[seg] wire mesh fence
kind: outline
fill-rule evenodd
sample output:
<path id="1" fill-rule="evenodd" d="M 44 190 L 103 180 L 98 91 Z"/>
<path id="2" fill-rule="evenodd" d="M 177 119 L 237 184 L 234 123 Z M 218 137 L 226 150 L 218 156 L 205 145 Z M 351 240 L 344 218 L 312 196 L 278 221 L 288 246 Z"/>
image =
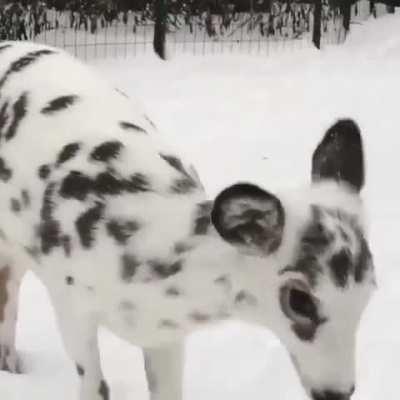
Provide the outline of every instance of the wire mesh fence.
<path id="1" fill-rule="evenodd" d="M 314 3 L 309 1 L 281 0 L 220 0 L 197 1 L 167 0 L 166 26 L 168 52 L 173 53 L 189 53 L 196 54 L 245 52 L 271 54 L 277 51 L 297 49 L 313 45 L 311 41 L 314 23 Z M 0 8 L 0 40 L 10 39 L 31 40 L 63 48 L 82 58 L 127 57 L 153 51 L 154 19 L 154 3 L 150 1 L 136 1 L 119 8 L 117 2 L 83 2 L 76 0 L 58 9 L 50 3 L 36 2 L 25 6 L 15 2 Z M 323 0 L 321 18 L 321 41 L 322 45 L 339 44 L 345 40 L 342 10 L 329 0 Z M 372 11 L 377 16 L 386 12 L 386 6 L 377 4 L 371 10 L 371 1 L 361 0 L 352 6 L 351 17 L 352 23 L 359 23 L 370 16 Z"/>

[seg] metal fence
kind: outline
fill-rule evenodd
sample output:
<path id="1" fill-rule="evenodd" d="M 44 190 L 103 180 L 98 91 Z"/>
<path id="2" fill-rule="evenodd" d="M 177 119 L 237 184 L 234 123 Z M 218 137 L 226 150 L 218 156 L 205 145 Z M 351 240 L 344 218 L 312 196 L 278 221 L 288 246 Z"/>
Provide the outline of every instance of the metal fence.
<path id="1" fill-rule="evenodd" d="M 167 12 L 167 48 L 170 53 L 187 53 L 198 54 L 240 52 L 271 54 L 277 51 L 292 50 L 310 46 L 313 27 L 314 6 L 310 3 L 291 1 L 248 0 L 248 6 L 238 11 L 232 3 L 224 2 L 217 8 L 195 8 L 177 0 L 169 0 Z M 15 8 L 5 9 L 0 16 L 0 39 L 26 39 L 61 47 L 84 59 L 106 57 L 125 57 L 153 51 L 154 14 L 151 5 L 147 4 L 140 10 L 132 10 L 101 12 L 94 10 L 70 10 L 57 11 L 42 5 L 40 9 L 28 8 L 22 11 Z M 346 38 L 340 8 L 332 6 L 327 0 L 323 3 L 321 21 L 321 45 L 339 44 Z M 352 7 L 352 23 L 359 23 L 371 15 L 370 1 L 361 0 Z M 376 16 L 385 13 L 387 7 L 377 4 L 374 11 Z"/>

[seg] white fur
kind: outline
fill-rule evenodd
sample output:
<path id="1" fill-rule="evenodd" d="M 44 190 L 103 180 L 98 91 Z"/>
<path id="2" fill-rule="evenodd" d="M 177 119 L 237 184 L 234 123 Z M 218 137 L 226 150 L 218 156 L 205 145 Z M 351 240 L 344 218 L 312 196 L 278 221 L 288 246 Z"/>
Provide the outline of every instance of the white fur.
<path id="1" fill-rule="evenodd" d="M 0 100 L 15 99 L 19 93 L 28 92 L 28 115 L 23 119 L 15 138 L 3 146 L 0 154 L 12 168 L 14 177 L 7 183 L 0 183 L 0 226 L 8 237 L 1 250 L 12 260 L 15 269 L 24 268 L 29 261 L 22 250 L 38 242 L 33 229 L 38 223 L 45 184 L 36 176 L 39 166 L 53 161 L 64 145 L 78 141 L 82 146 L 77 156 L 52 173 L 51 180 L 62 180 L 69 171 L 76 169 L 94 177 L 99 170 L 96 164 L 87 160 L 94 147 L 108 140 L 119 140 L 125 145 L 120 158 L 112 163 L 116 171 L 124 174 L 141 172 L 150 178 L 154 190 L 150 192 L 107 197 L 106 218 L 128 218 L 140 222 L 141 228 L 122 250 L 100 225 L 96 233 L 96 245 L 88 250 L 81 247 L 73 222 L 96 199 L 59 201 L 54 213 L 56 219 L 62 221 L 64 232 L 71 235 L 72 258 L 66 257 L 62 248 L 57 248 L 30 266 L 47 287 L 56 310 L 67 351 L 73 360 L 85 369 L 80 396 L 80 400 L 103 400 L 98 391 L 102 378 L 97 347 L 97 326 L 105 325 L 118 335 L 145 349 L 149 379 L 158 380 L 152 399 L 177 400 L 181 398 L 182 355 L 180 341 L 190 332 L 205 325 L 201 317 L 207 315 L 207 322 L 217 322 L 231 317 L 266 326 L 276 332 L 300 364 L 300 372 L 306 389 L 330 387 L 348 390 L 354 379 L 352 353 L 356 323 L 367 301 L 370 288 L 362 287 L 337 295 L 337 289 L 328 284 L 316 295 L 327 299 L 326 310 L 335 322 L 333 326 L 329 325 L 318 342 L 304 344 L 295 339 L 288 323 L 279 306 L 279 288 L 287 278 L 279 275 L 279 270 L 291 262 L 298 245 L 298 237 L 310 216 L 310 204 L 339 208 L 352 214 L 361 222 L 363 218 L 360 198 L 335 183 L 321 184 L 279 194 L 286 216 L 283 241 L 277 252 L 267 257 L 256 257 L 243 254 L 234 247 L 224 242 L 214 230 L 205 236 L 191 237 L 196 205 L 207 198 L 201 188 L 185 195 L 173 195 L 168 191 L 171 181 L 180 174 L 159 157 L 158 153 L 175 154 L 149 122 L 139 104 L 126 98 L 96 76 L 94 71 L 57 49 L 57 54 L 43 57 L 10 79 L 0 92 Z M 141 266 L 130 283 L 122 281 L 120 275 L 120 256 L 127 250 L 141 259 L 168 260 L 171 264 L 179 258 L 174 251 L 175 244 L 182 241 L 194 247 L 185 257 L 183 271 L 166 279 L 148 281 L 150 270 Z M 50 99 L 67 94 L 80 96 L 80 102 L 54 116 L 44 116 L 39 112 Z M 0 78 L 12 61 L 31 51 L 46 48 L 31 43 L 13 44 L 13 48 L 0 53 Z M 31 194 L 31 206 L 17 214 L 10 212 L 9 199 L 18 196 L 23 187 Z M 148 135 L 126 132 L 117 126 L 120 120 L 132 122 L 146 129 Z M 236 305 L 235 297 L 242 289 L 252 294 L 256 301 Z M 0 341 L 14 345 L 6 335 L 15 329 L 0 325 Z M 159 323 L 164 320 L 172 321 L 178 325 L 178 329 L 160 329 Z M 164 295 L 170 287 L 180 288 L 182 295 L 174 297 Z M 214 282 L 222 276 L 229 276 L 229 284 L 221 285 Z M 343 312 L 351 303 L 345 323 L 341 324 Z M 66 285 L 66 276 L 74 277 L 75 285 Z M 188 317 L 193 313 L 201 314 L 198 319 Z M 334 343 L 337 337 L 343 338 L 344 343 Z"/>

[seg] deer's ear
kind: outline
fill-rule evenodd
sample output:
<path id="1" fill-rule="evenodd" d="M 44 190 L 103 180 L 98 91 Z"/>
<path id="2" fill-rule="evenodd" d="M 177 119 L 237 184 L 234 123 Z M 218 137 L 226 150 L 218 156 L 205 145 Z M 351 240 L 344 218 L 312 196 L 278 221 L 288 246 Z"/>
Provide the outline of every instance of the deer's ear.
<path id="1" fill-rule="evenodd" d="M 284 210 L 280 201 L 277 197 L 254 185 L 245 183 L 240 183 L 227 188 L 218 195 L 215 201 L 211 216 L 213 224 L 218 232 L 224 240 L 236 246 L 249 253 L 260 255 L 267 255 L 275 251 L 281 244 L 284 226 L 285 218 Z"/>
<path id="2" fill-rule="evenodd" d="M 364 185 L 365 178 L 363 146 L 360 130 L 355 122 L 348 119 L 344 119 L 336 122 L 326 133 L 323 139 L 317 147 L 312 158 L 312 181 L 318 181 L 328 179 L 346 183 L 359 192 Z"/>

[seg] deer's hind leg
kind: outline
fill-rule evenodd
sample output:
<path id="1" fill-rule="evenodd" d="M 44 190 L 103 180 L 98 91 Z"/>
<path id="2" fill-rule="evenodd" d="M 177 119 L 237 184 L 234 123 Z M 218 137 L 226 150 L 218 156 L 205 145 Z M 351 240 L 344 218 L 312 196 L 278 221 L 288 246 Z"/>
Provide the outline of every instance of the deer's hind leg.
<path id="1" fill-rule="evenodd" d="M 23 276 L 23 272 L 18 270 L 9 262 L 2 261 L 0 264 L 0 370 L 16 373 L 20 373 L 21 369 L 15 346 L 19 290 L 21 282 Z"/>

